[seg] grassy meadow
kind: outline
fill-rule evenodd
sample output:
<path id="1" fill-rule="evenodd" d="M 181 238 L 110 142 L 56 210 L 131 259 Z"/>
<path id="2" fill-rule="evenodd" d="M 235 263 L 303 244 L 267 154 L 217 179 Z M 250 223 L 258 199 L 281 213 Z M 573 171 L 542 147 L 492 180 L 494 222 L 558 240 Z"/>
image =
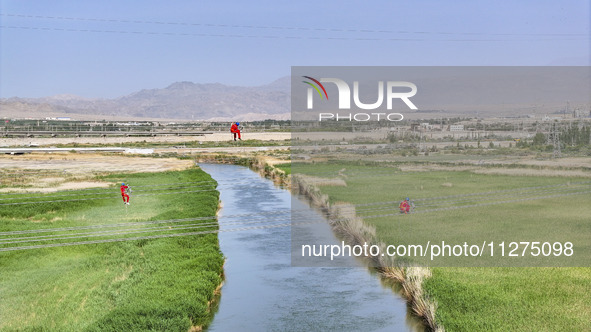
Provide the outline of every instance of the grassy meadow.
<path id="1" fill-rule="evenodd" d="M 484 240 L 505 241 L 570 241 L 575 243 L 578 260 L 543 258 L 500 257 L 483 259 L 468 259 L 452 262 L 445 260 L 438 261 L 432 269 L 432 276 L 423 283 L 427 295 L 438 303 L 437 320 L 449 331 L 473 331 L 477 330 L 514 331 L 542 330 L 547 331 L 579 331 L 587 329 L 591 324 L 591 267 L 515 267 L 516 265 L 531 266 L 532 262 L 539 266 L 573 265 L 584 266 L 589 262 L 591 227 L 591 193 L 577 194 L 590 189 L 589 178 L 535 176 L 535 169 L 530 176 L 480 174 L 451 167 L 447 169 L 404 166 L 405 172 L 395 163 L 385 164 L 332 161 L 324 163 L 295 163 L 291 166 L 293 174 L 311 175 L 315 178 L 339 178 L 345 181 L 346 187 L 329 181 L 319 182 L 320 191 L 329 196 L 330 202 L 355 204 L 356 215 L 362 216 L 366 223 L 375 227 L 378 239 L 387 244 L 425 244 L 427 240 L 451 243 L 480 243 Z M 398 214 L 398 202 L 409 196 L 416 206 L 414 214 L 404 215 Z"/>
<path id="2" fill-rule="evenodd" d="M 284 171 L 286 175 L 290 175 L 291 173 L 291 163 L 285 163 L 281 164 L 277 164 L 273 166 L 277 168 L 278 168 Z"/>
<path id="3" fill-rule="evenodd" d="M 167 238 L 130 240 L 118 242 L 67 246 L 0 252 L 0 330 L 63 331 L 189 330 L 192 326 L 206 326 L 211 319 L 209 305 L 221 280 L 223 260 L 218 244 L 217 233 Z M 176 229 L 181 225 L 212 223 L 212 219 L 195 221 L 148 224 L 145 221 L 206 217 L 216 215 L 218 203 L 218 193 L 212 180 L 205 172 L 195 168 L 183 171 L 156 173 L 114 174 L 100 178 L 115 183 L 110 189 L 65 191 L 47 194 L 18 195 L 1 193 L 0 198 L 28 197 L 1 201 L 0 203 L 58 200 L 57 202 L 0 206 L 0 242 L 25 241 L 21 243 L 0 243 L 0 248 L 94 240 L 114 239 L 217 229 L 217 225 L 194 229 Z M 129 206 L 123 205 L 118 186 L 122 180 L 134 188 Z M 49 230 L 42 233 L 9 234 L 5 232 Z M 113 230 L 131 230 L 137 233 L 113 234 Z M 76 201 L 60 201 L 65 199 L 106 198 Z M 75 231 L 55 230 L 65 227 L 77 227 Z M 38 236 L 56 237 L 50 241 Z M 96 231 L 106 232 L 97 235 Z"/>

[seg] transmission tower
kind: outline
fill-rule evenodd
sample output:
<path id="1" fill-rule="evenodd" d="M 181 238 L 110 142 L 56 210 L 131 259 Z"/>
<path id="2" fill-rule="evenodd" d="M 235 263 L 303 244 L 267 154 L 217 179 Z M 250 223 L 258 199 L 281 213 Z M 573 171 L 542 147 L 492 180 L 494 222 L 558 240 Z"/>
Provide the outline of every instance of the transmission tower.
<path id="1" fill-rule="evenodd" d="M 553 158 L 560 158 L 561 156 L 560 138 L 560 134 L 557 126 L 556 123 L 552 123 L 550 127 L 549 133 L 548 136 L 548 144 L 554 145 L 553 146 Z"/>

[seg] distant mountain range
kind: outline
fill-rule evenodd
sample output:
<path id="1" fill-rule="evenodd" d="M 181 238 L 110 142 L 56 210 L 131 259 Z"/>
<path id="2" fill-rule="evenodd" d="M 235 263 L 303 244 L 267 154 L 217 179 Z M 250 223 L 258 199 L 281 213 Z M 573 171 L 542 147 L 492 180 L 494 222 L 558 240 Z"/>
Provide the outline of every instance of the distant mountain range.
<path id="1" fill-rule="evenodd" d="M 524 116 L 541 117 L 547 114 L 565 114 L 575 111 L 588 115 L 591 108 L 591 73 L 588 67 L 407 67 L 397 69 L 397 77 L 403 77 L 419 86 L 419 93 L 411 98 L 419 109 L 413 112 L 399 100 L 392 112 L 401 111 L 407 119 L 423 119 L 462 116 L 493 117 L 509 117 Z M 14 98 L 0 99 L 0 117 L 20 118 L 69 117 L 76 120 L 160 120 L 249 121 L 269 119 L 283 120 L 292 118 L 291 109 L 291 77 L 284 77 L 266 85 L 251 87 L 229 86 L 217 83 L 203 84 L 188 82 L 177 82 L 160 89 L 147 89 L 114 99 L 92 99 L 71 95 L 61 95 L 39 98 Z M 296 98 L 306 98 L 306 84 L 295 85 Z M 375 100 L 375 90 L 366 89 L 367 97 L 362 95 L 362 100 Z M 334 84 L 326 84 L 327 93 L 332 96 L 338 93 Z M 318 109 L 310 110 L 312 118 L 316 118 Z M 325 102 L 337 103 L 335 97 Z M 337 105 L 324 104 L 335 109 Z"/>
<path id="2" fill-rule="evenodd" d="M 290 77 L 283 77 L 267 85 L 255 87 L 249 87 L 229 86 L 217 83 L 213 84 L 201 84 L 189 82 L 176 82 L 163 89 L 147 89 L 114 99 L 92 99 L 71 95 L 60 95 L 38 98 L 12 98 L 0 99 L 0 117 L 7 117 L 32 118 L 64 116 L 74 119 L 129 118 L 193 120 L 226 120 L 247 121 L 269 119 L 288 119 L 290 115 Z"/>

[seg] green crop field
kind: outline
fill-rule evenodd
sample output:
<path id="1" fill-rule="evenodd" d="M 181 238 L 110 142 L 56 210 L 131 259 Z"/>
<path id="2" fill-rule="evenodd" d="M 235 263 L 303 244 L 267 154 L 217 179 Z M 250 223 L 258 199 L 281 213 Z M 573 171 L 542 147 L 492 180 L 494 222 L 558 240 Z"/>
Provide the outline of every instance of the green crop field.
<path id="1" fill-rule="evenodd" d="M 286 175 L 292 174 L 291 173 L 291 163 L 285 163 L 281 164 L 277 164 L 273 166 L 277 168 L 278 168 L 284 171 Z"/>
<path id="2" fill-rule="evenodd" d="M 319 184 L 321 192 L 328 195 L 331 203 L 345 202 L 355 205 L 356 214 L 375 227 L 377 238 L 387 244 L 415 243 L 424 244 L 427 239 L 457 243 L 486 240 L 503 241 L 573 241 L 580 260 L 541 258 L 530 261 L 526 258 L 516 258 L 507 264 L 507 257 L 483 260 L 439 261 L 439 266 L 458 266 L 454 267 L 432 267 L 432 276 L 424 284 L 425 292 L 438 303 L 437 320 L 449 331 L 473 331 L 477 330 L 520 331 L 542 330 L 551 331 L 582 331 L 591 326 L 591 267 L 507 267 L 535 263 L 541 266 L 554 266 L 561 265 L 588 266 L 591 234 L 591 186 L 589 178 L 545 177 L 535 175 L 535 171 L 529 176 L 494 175 L 458 170 L 425 170 L 403 171 L 394 163 L 389 164 L 345 162 L 334 161 L 325 163 L 293 163 L 292 174 L 312 175 L 316 178 L 338 178 L 345 181 L 346 186 L 328 182 Z M 401 215 L 398 211 L 398 202 L 409 196 L 415 203 L 415 214 Z"/>
<path id="3" fill-rule="evenodd" d="M 0 330 L 106 331 L 153 330 L 187 330 L 192 326 L 204 326 L 211 320 L 209 305 L 221 280 L 223 261 L 216 233 L 165 238 L 129 240 L 118 242 L 52 247 L 11 251 L 1 251 L 8 248 L 98 240 L 110 240 L 217 229 L 216 219 L 194 218 L 215 216 L 218 205 L 218 193 L 210 176 L 197 168 L 183 171 L 158 173 L 115 174 L 101 178 L 115 184 L 108 189 L 65 191 L 55 193 L 26 195 L 0 194 L 0 203 L 39 202 L 34 204 L 0 205 L 0 322 Z M 123 205 L 117 184 L 121 181 L 130 184 L 134 190 L 129 207 Z M 183 218 L 193 218 L 189 221 L 178 222 Z M 73 202 L 67 200 L 92 198 Z M 208 228 L 198 228 L 202 222 Z M 148 222 L 164 220 L 171 222 Z"/>

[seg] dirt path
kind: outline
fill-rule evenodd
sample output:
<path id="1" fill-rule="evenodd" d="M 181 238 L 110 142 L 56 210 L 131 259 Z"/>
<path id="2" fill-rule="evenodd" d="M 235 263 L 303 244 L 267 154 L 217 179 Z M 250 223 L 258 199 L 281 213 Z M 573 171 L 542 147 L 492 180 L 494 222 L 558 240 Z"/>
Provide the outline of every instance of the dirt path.
<path id="1" fill-rule="evenodd" d="M 44 138 L 0 138 L 0 147 L 27 146 L 31 144 L 36 144 L 40 146 L 48 146 L 62 144 L 70 144 L 74 143 L 83 144 L 114 144 L 140 142 L 155 143 L 169 142 L 172 146 L 176 143 L 191 142 L 195 141 L 208 142 L 230 141 L 231 137 L 229 132 L 216 132 L 213 134 L 202 136 L 177 136 L 173 135 L 169 136 L 145 137 L 56 137 L 52 138 L 48 137 Z M 243 139 L 253 139 L 265 141 L 282 140 L 291 139 L 291 132 L 271 132 L 255 133 L 243 132 Z"/>
<path id="2" fill-rule="evenodd" d="M 154 149 L 154 153 L 175 152 L 180 154 L 187 153 L 230 153 L 235 154 L 260 152 L 278 150 L 289 150 L 291 146 L 287 146 L 251 147 L 242 147 L 239 146 L 235 147 L 226 147 L 204 148 L 164 148 L 160 149 L 158 148 Z"/>

